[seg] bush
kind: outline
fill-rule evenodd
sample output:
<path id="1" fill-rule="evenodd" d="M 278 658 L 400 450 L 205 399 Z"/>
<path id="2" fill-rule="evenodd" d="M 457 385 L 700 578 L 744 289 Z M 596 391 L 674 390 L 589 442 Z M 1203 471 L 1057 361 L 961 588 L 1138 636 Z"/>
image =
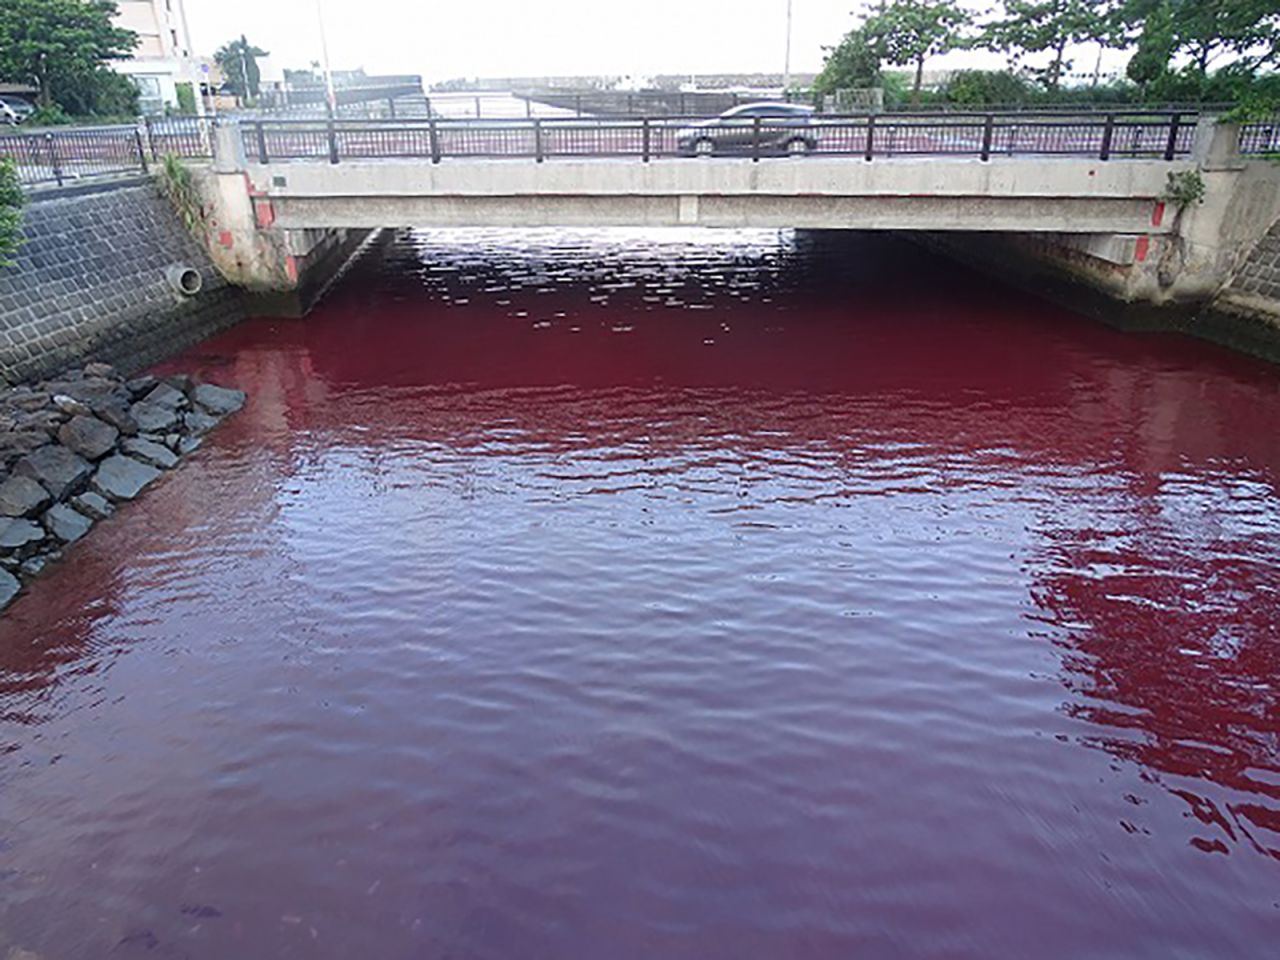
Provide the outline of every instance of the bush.
<path id="1" fill-rule="evenodd" d="M 1020 104 L 1027 102 L 1032 93 L 1030 85 L 1023 79 L 1007 71 L 963 70 L 953 74 L 944 91 L 945 98 L 951 103 L 974 106 L 987 105 Z"/>
<path id="2" fill-rule="evenodd" d="M 12 158 L 0 156 L 0 267 L 12 266 L 11 257 L 21 243 L 22 213 L 25 198 L 19 182 L 16 164 Z"/>

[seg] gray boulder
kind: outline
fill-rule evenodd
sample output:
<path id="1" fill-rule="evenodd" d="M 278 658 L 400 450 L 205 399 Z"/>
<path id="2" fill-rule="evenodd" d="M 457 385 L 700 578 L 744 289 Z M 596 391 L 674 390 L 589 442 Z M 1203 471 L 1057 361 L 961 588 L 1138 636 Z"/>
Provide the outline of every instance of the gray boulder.
<path id="1" fill-rule="evenodd" d="M 49 445 L 36 450 L 18 462 L 14 470 L 15 474 L 33 479 L 41 483 L 55 500 L 62 500 L 77 489 L 90 475 L 92 468 L 90 464 L 67 448 L 56 445 Z"/>
<path id="2" fill-rule="evenodd" d="M 167 447 L 142 438 L 127 438 L 122 446 L 125 453 L 138 460 L 152 466 L 170 470 L 178 464 L 178 456 Z"/>
<path id="3" fill-rule="evenodd" d="M 92 416 L 76 416 L 59 428 L 58 438 L 62 444 L 77 454 L 89 460 L 98 460 L 114 449 L 120 432 L 114 427 Z"/>
<path id="4" fill-rule="evenodd" d="M 106 459 L 100 464 L 92 482 L 95 492 L 115 502 L 119 502 L 133 499 L 147 486 L 162 474 L 159 470 L 149 465 L 141 463 L 127 456 L 116 454 Z"/>
<path id="5" fill-rule="evenodd" d="M 138 433 L 138 426 L 131 414 L 128 402 L 114 398 L 108 401 L 95 405 L 93 409 L 96 416 L 117 429 L 122 434 L 130 436 Z"/>
<path id="6" fill-rule="evenodd" d="M 154 433 L 163 434 L 178 423 L 179 414 L 176 408 L 153 403 L 148 400 L 135 404 L 130 408 L 130 413 L 139 430 L 145 433 Z"/>
<path id="7" fill-rule="evenodd" d="M 24 519 L 11 519 L 0 524 L 0 552 L 7 554 L 26 553 L 45 540 L 46 532 L 38 523 Z"/>
<path id="8" fill-rule="evenodd" d="M 53 405 L 60 411 L 71 416 L 81 416 L 88 415 L 92 412 L 88 405 L 68 395 L 60 394 L 52 398 Z"/>
<path id="9" fill-rule="evenodd" d="M 168 383 L 162 382 L 146 395 L 144 402 L 176 410 L 183 409 L 190 405 L 186 396 L 181 390 Z"/>
<path id="10" fill-rule="evenodd" d="M 135 400 L 139 400 L 152 391 L 159 382 L 157 377 L 149 375 L 145 375 L 126 381 L 125 388 L 130 395 Z"/>
<path id="11" fill-rule="evenodd" d="M 92 529 L 93 521 L 66 504 L 57 504 L 44 514 L 43 520 L 45 528 L 56 538 L 65 543 L 70 543 L 80 539 Z"/>
<path id="12" fill-rule="evenodd" d="M 110 364 L 102 362 L 90 362 L 85 365 L 82 372 L 87 377 L 109 379 L 114 379 L 117 375 L 115 368 Z"/>
<path id="13" fill-rule="evenodd" d="M 100 494 L 90 491 L 74 498 L 71 503 L 75 509 L 89 517 L 98 520 L 105 519 L 113 514 L 115 509 L 111 502 Z"/>
<path id="14" fill-rule="evenodd" d="M 50 504 L 51 498 L 43 486 L 31 478 L 23 476 L 11 476 L 0 487 L 0 516 L 9 517 L 33 517 Z"/>
<path id="15" fill-rule="evenodd" d="M 184 414 L 183 422 L 188 432 L 199 435 L 209 432 L 221 422 L 221 418 L 206 412 L 202 409 L 198 408 Z"/>
<path id="16" fill-rule="evenodd" d="M 4 609 L 11 603 L 21 590 L 21 583 L 11 574 L 0 569 L 0 609 Z"/>
<path id="17" fill-rule="evenodd" d="M 211 384 L 200 384 L 193 389 L 192 398 L 198 405 L 214 415 L 224 416 L 238 411 L 245 405 L 246 395 L 242 391 L 221 387 Z"/>
<path id="18" fill-rule="evenodd" d="M 184 438 L 179 442 L 178 453 L 183 456 L 187 456 L 199 449 L 203 443 L 203 439 L 199 437 L 190 436 Z"/>

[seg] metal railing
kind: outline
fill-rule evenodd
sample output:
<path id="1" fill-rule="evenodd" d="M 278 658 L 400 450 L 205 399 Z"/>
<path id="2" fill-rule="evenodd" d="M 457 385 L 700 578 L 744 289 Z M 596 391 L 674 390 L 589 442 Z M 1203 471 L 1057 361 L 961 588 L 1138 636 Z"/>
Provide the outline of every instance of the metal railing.
<path id="1" fill-rule="evenodd" d="M 1241 124 L 1239 147 L 1240 153 L 1246 155 L 1261 155 L 1280 154 L 1280 115 L 1264 121 Z"/>
<path id="2" fill-rule="evenodd" d="M 59 185 L 87 179 L 149 173 L 150 165 L 171 153 L 186 158 L 207 158 L 212 156 L 209 121 L 194 117 L 148 118 L 135 125 L 118 125 L 94 127 L 70 127 L 0 133 L 0 155 L 14 158 L 21 183 L 28 186 Z"/>
<path id="3" fill-rule="evenodd" d="M 634 158 L 646 161 L 697 155 L 745 156 L 756 160 L 775 155 L 802 155 L 872 159 L 911 156 L 975 157 L 983 160 L 1019 156 L 1173 159 L 1191 154 L 1197 114 L 1177 111 L 1067 115 L 991 114 L 816 116 L 810 119 L 667 117 L 555 118 L 488 120 L 439 118 L 383 121 L 260 119 L 241 123 L 246 157 L 253 162 L 323 159 L 335 164 L 345 159 L 424 158 L 437 163 L 454 158 L 531 158 L 539 162 L 561 158 Z"/>

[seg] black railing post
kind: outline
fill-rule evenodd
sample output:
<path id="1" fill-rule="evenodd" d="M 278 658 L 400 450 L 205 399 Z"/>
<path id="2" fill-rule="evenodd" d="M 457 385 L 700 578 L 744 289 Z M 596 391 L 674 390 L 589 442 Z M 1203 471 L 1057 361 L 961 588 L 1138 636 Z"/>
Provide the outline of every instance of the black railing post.
<path id="1" fill-rule="evenodd" d="M 534 119 L 533 124 L 535 155 L 536 162 L 541 163 L 544 161 L 544 156 L 542 132 L 541 120 Z"/>
<path id="2" fill-rule="evenodd" d="M 339 155 L 336 125 L 334 119 L 330 117 L 327 124 L 327 132 L 330 164 L 335 165 L 339 163 Z"/>
<path id="3" fill-rule="evenodd" d="M 1108 113 L 1105 118 L 1102 137 L 1100 152 L 1099 156 L 1102 161 L 1106 161 L 1110 159 L 1113 138 L 1114 134 L 1115 116 L 1113 113 Z"/>
<path id="4" fill-rule="evenodd" d="M 651 149 L 651 132 L 650 119 L 646 116 L 642 122 L 642 150 L 643 162 L 647 163 L 650 161 Z"/>
<path id="5" fill-rule="evenodd" d="M 1180 125 L 1180 114 L 1175 112 L 1170 116 L 1169 134 L 1164 155 L 1164 159 L 1168 161 L 1173 160 L 1176 154 L 1177 141 Z"/>
<path id="6" fill-rule="evenodd" d="M 159 154 L 156 150 L 151 117 L 143 117 L 143 129 L 146 135 L 146 143 L 153 161 L 159 161 Z"/>
<path id="7" fill-rule="evenodd" d="M 994 130 L 994 115 L 988 113 L 984 119 L 983 136 L 980 156 L 982 161 L 989 161 L 991 152 Z"/>
<path id="8" fill-rule="evenodd" d="M 868 116 L 867 121 L 867 131 L 865 149 L 865 160 L 868 162 L 872 161 L 874 154 L 874 147 L 876 123 L 876 116 L 873 114 Z"/>
<path id="9" fill-rule="evenodd" d="M 582 115 L 582 94 L 575 94 L 575 110 L 576 116 L 580 118 Z"/>
<path id="10" fill-rule="evenodd" d="M 626 103 L 626 111 L 629 116 L 634 113 L 634 93 L 628 93 Z"/>
<path id="11" fill-rule="evenodd" d="M 145 147 L 141 128 L 135 127 L 134 131 L 136 148 L 141 170 L 144 175 L 149 173 L 146 148 Z"/>
<path id="12" fill-rule="evenodd" d="M 63 186 L 63 174 L 59 162 L 56 146 L 55 138 L 52 133 L 45 133 L 45 141 L 48 158 L 52 173 L 58 186 Z"/>
<path id="13" fill-rule="evenodd" d="M 439 164 L 441 161 L 441 155 L 440 142 L 436 119 L 433 115 L 428 118 L 428 127 L 432 164 Z"/>
<path id="14" fill-rule="evenodd" d="M 388 98 L 388 104 L 390 119 L 397 119 L 397 111 L 394 98 Z"/>
<path id="15" fill-rule="evenodd" d="M 758 116 L 753 119 L 752 156 L 753 162 L 758 162 L 760 158 L 761 142 L 761 134 L 762 118 Z"/>
<path id="16" fill-rule="evenodd" d="M 255 129 L 259 159 L 260 163 L 265 164 L 269 162 L 267 143 L 263 121 L 259 120 L 254 123 Z"/>
<path id="17" fill-rule="evenodd" d="M 481 116 L 482 112 L 481 98 L 478 96 L 474 96 L 475 115 L 478 120 Z"/>

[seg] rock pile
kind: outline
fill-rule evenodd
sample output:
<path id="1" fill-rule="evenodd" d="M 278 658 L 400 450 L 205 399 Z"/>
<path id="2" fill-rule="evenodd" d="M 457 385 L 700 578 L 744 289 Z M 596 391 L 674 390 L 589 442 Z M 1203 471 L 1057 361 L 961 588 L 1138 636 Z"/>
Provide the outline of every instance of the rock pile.
<path id="1" fill-rule="evenodd" d="M 200 445 L 202 436 L 245 403 L 243 392 L 195 382 L 188 376 L 122 378 L 109 364 L 92 363 L 44 382 L 0 390 L 0 610 L 9 604 L 22 588 L 22 582 L 36 576 L 68 546 L 87 534 L 94 522 L 111 516 L 117 505 L 131 499 Z"/>

